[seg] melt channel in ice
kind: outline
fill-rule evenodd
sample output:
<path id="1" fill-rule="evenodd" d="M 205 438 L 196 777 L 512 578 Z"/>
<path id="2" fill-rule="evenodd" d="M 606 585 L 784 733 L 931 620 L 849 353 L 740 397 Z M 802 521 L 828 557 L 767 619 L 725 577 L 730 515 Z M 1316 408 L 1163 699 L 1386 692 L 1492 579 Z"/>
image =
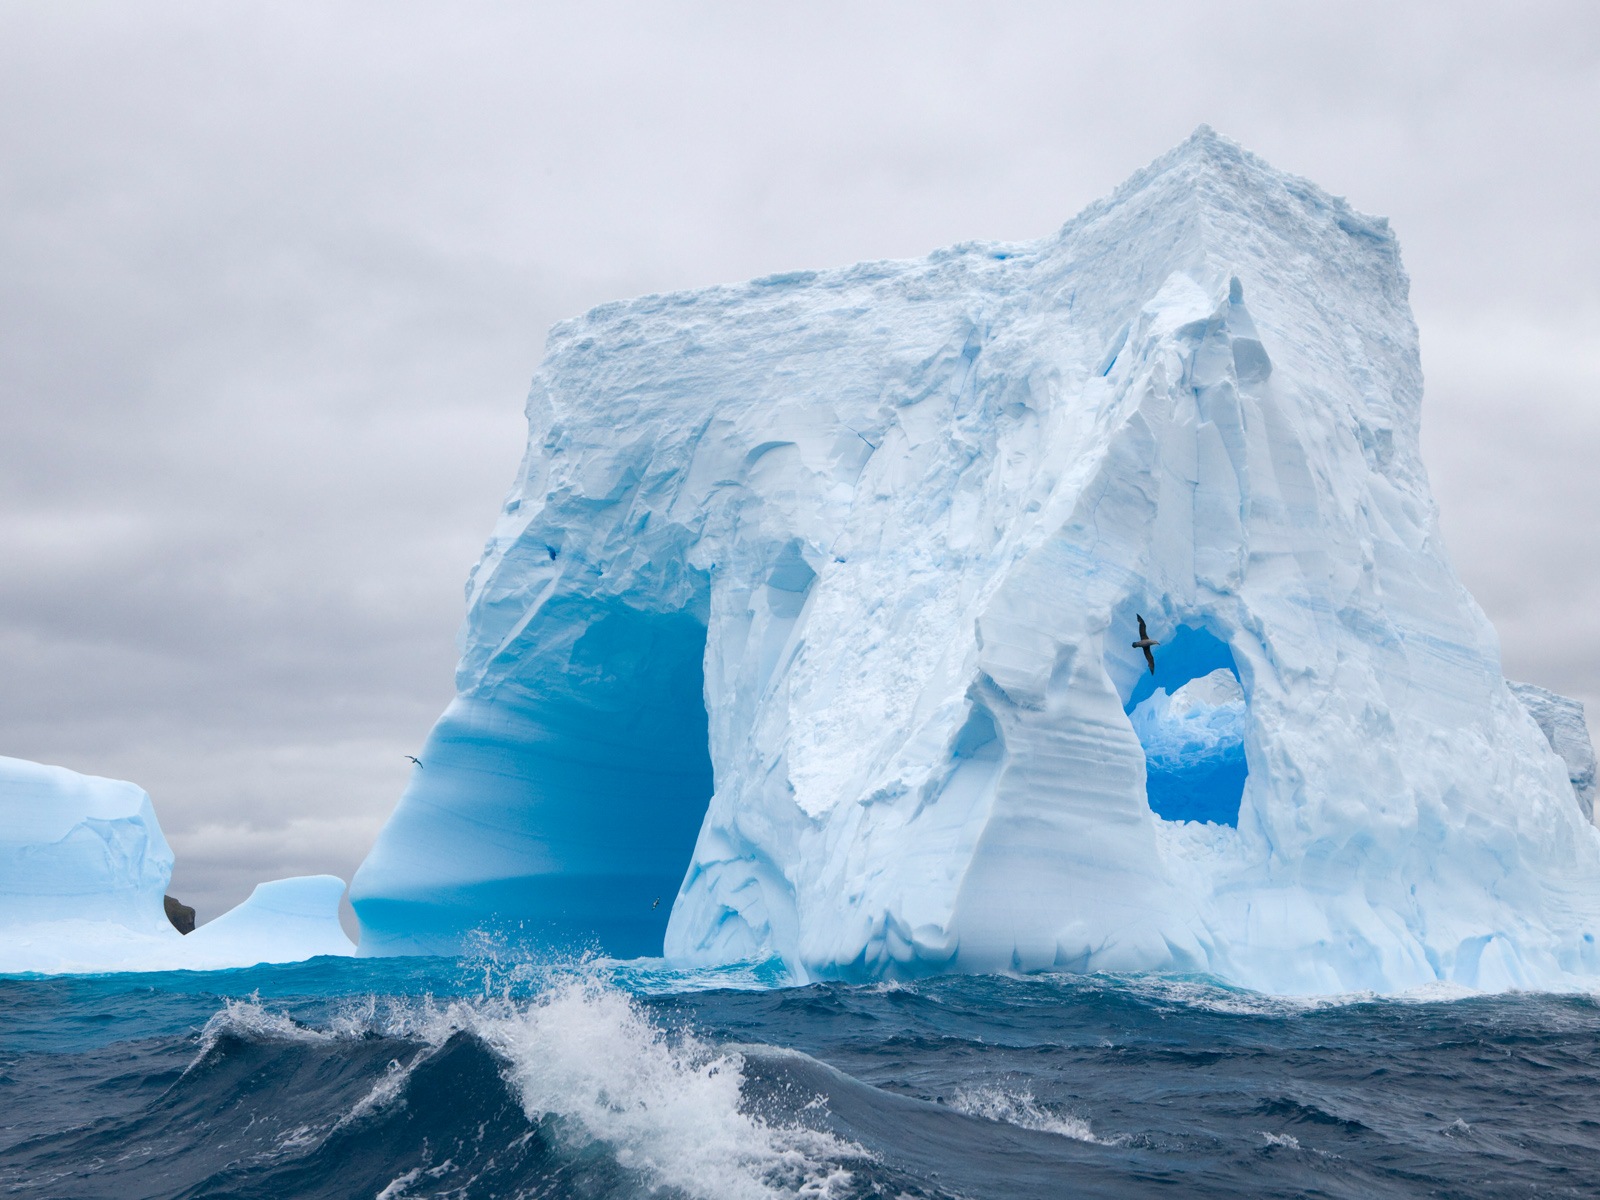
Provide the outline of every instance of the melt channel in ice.
<path id="1" fill-rule="evenodd" d="M 1600 969 L 1600 836 L 1581 813 L 1567 765 L 1502 677 L 1495 634 L 1447 561 L 1418 445 L 1422 379 L 1406 278 L 1390 227 L 1203 129 L 1049 238 L 1027 244 L 963 244 L 916 261 L 870 263 L 607 305 L 554 328 L 527 404 L 531 438 L 519 477 L 470 584 L 457 697 L 438 722 L 409 787 L 351 887 L 366 952 L 450 951 L 483 927 L 693 965 L 777 957 L 795 978 L 908 976 L 949 970 L 1199 971 L 1270 992 L 1398 990 L 1442 980 L 1480 987 L 1566 987 Z M 1132 643 L 1139 614 L 1159 640 L 1153 677 Z"/>
<path id="2" fill-rule="evenodd" d="M 147 793 L 134 784 L 0 756 L 0 973 L 224 968 L 300 960 L 322 954 L 354 954 L 355 948 L 339 927 L 338 908 L 345 884 L 333 876 L 298 877 L 261 884 L 247 901 L 184 937 L 170 923 L 162 904 L 175 862 Z"/>

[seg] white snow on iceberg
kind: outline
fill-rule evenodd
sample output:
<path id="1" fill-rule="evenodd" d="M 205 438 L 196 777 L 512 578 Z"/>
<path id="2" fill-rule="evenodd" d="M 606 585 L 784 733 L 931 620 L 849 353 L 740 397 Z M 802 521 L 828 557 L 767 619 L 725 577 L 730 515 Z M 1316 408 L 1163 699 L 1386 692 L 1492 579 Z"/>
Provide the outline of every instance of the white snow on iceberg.
<path id="1" fill-rule="evenodd" d="M 700 965 L 776 956 L 798 979 L 999 970 L 1202 971 L 1269 991 L 1398 990 L 1443 979 L 1477 987 L 1565 986 L 1600 969 L 1600 834 L 1582 818 L 1565 765 L 1502 678 L 1495 634 L 1448 564 L 1418 446 L 1422 374 L 1397 244 L 1388 226 L 1203 130 L 1050 237 L 611 304 L 555 328 L 529 398 L 530 440 L 522 471 L 470 585 L 457 697 L 435 727 L 410 786 L 351 887 L 367 952 L 454 949 L 480 927 Z M 1162 642 L 1152 677 L 1133 642 L 1138 613 Z"/>
<path id="2" fill-rule="evenodd" d="M 148 795 L 134 784 L 0 756 L 0 973 L 222 968 L 303 959 L 322 954 L 352 954 L 355 948 L 339 929 L 337 912 L 344 882 L 328 875 L 259 885 L 251 899 L 185 937 L 172 926 L 162 904 L 174 861 Z"/>

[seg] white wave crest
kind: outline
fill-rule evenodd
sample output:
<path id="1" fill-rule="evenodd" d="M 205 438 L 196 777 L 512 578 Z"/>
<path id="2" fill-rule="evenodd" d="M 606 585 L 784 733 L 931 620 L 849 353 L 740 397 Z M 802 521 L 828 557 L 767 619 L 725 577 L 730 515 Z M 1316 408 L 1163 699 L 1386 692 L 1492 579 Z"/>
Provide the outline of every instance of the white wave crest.
<path id="1" fill-rule="evenodd" d="M 950 1106 L 965 1114 L 1012 1125 L 1029 1130 L 1054 1134 L 1085 1142 L 1104 1145 L 1117 1144 L 1118 1139 L 1103 1139 L 1095 1134 L 1087 1120 L 1070 1114 L 1055 1113 L 1041 1106 L 1028 1089 L 1007 1090 L 994 1084 L 958 1090 Z"/>
<path id="2" fill-rule="evenodd" d="M 370 1114 L 405 1105 L 404 1091 L 412 1072 L 428 1051 L 423 1051 L 412 1060 L 410 1064 L 404 1065 L 397 1059 L 389 1061 L 384 1074 L 360 1100 L 335 1124 L 336 1129 L 361 1119 Z"/>
<path id="3" fill-rule="evenodd" d="M 563 1131 L 607 1144 L 621 1164 L 644 1175 L 654 1187 L 666 1186 L 706 1200 L 762 1200 L 778 1196 L 829 1197 L 844 1191 L 852 1177 L 839 1160 L 868 1158 L 864 1150 L 803 1126 L 773 1124 L 741 1107 L 744 1062 L 739 1053 L 715 1050 L 686 1033 L 671 1038 L 623 992 L 594 980 L 576 977 L 560 981 L 530 1004 L 518 1007 L 487 1005 L 473 1008 L 473 1029 L 507 1062 L 507 1079 L 516 1089 L 530 1120 L 556 1116 Z"/>
<path id="4" fill-rule="evenodd" d="M 229 998 L 224 1000 L 223 1007 L 210 1017 L 200 1033 L 200 1043 L 196 1054 L 184 1070 L 185 1075 L 205 1060 L 223 1036 L 230 1034 L 248 1038 L 309 1042 L 327 1041 L 337 1037 L 337 1033 L 320 1030 L 301 1024 L 285 1013 L 274 1011 L 262 1005 L 257 993 L 245 998 Z"/>
<path id="5" fill-rule="evenodd" d="M 664 1188 L 701 1200 L 772 1200 L 781 1196 L 823 1200 L 847 1191 L 853 1176 L 842 1162 L 872 1158 L 864 1149 L 799 1124 L 771 1121 L 743 1106 L 744 1058 L 735 1048 L 713 1048 L 688 1033 L 665 1031 L 629 996 L 595 970 L 560 973 L 531 1001 L 499 995 L 452 1001 L 354 998 L 320 1030 L 262 1006 L 257 998 L 227 1001 L 206 1025 L 197 1064 L 226 1032 L 276 1040 L 337 1041 L 374 1033 L 424 1044 L 406 1063 L 396 1059 L 336 1127 L 403 1103 L 411 1072 L 454 1035 L 463 1031 L 479 1039 L 503 1061 L 503 1074 L 531 1121 L 549 1121 L 552 1132 L 576 1145 L 603 1142 L 621 1165 L 639 1174 L 651 1189 Z M 417 1178 L 397 1177 L 388 1194 L 402 1196 Z"/>

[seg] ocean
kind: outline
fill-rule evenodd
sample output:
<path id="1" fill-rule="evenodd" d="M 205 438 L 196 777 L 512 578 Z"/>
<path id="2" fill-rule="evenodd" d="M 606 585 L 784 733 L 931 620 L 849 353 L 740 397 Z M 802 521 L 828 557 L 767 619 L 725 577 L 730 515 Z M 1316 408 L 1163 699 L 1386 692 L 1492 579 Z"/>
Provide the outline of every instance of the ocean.
<path id="1" fill-rule="evenodd" d="M 905 1197 L 1600 1197 L 1600 1005 L 1586 994 L 1275 999 L 1197 979 L 1087 976 L 950 977 L 905 984 L 788 986 L 759 967 L 686 974 L 648 962 L 527 963 L 491 954 L 469 959 L 331 959 L 226 972 L 0 979 L 0 1195 L 36 1198 L 584 1198 Z"/>

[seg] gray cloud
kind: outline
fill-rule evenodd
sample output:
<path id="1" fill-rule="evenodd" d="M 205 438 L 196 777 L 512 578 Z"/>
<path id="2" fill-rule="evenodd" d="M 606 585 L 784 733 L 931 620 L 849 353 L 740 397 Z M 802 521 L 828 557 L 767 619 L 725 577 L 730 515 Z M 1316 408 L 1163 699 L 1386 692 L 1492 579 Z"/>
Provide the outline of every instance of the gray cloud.
<path id="1" fill-rule="evenodd" d="M 0 592 L 0 751 L 139 781 L 151 791 L 180 860 L 174 888 L 214 916 L 263 877 L 355 867 L 405 781 L 405 760 L 449 696 L 462 584 L 522 453 L 521 399 L 548 324 L 608 298 L 926 250 L 968 238 L 1045 234 L 1203 121 L 1396 224 L 1411 272 L 1429 382 L 1424 442 L 1457 565 L 1502 632 L 1508 673 L 1600 702 L 1600 501 L 1587 479 L 1600 447 L 1600 236 L 1591 207 L 1600 190 L 1600 12 L 1587 2 L 1538 6 L 1217 4 L 771 5 L 67 4 L 0 8 Z"/>

